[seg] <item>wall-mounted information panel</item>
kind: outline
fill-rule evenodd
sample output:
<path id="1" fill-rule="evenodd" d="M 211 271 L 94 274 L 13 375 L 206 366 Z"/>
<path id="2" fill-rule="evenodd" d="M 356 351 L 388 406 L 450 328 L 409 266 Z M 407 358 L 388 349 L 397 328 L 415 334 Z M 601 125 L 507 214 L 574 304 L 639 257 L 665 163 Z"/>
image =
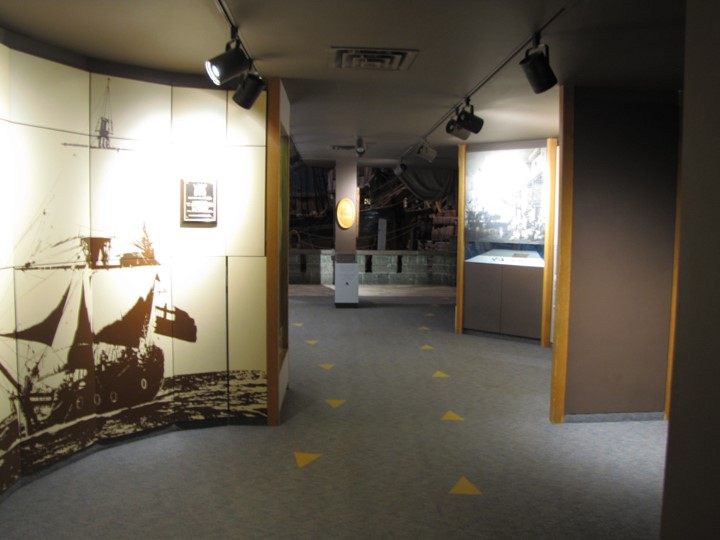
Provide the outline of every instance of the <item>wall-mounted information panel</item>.
<path id="1" fill-rule="evenodd" d="M 187 181 L 183 180 L 181 183 L 183 212 L 183 223 L 217 223 L 217 196 L 216 183 L 212 181 Z"/>

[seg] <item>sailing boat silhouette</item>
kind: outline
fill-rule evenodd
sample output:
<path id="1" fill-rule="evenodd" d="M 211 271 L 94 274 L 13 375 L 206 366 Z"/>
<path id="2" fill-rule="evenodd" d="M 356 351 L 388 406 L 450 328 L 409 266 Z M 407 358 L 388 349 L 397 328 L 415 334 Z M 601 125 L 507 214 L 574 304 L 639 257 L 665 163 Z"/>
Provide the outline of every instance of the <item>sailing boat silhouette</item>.
<path id="1" fill-rule="evenodd" d="M 87 256 L 82 270 L 77 263 L 62 267 L 70 271 L 71 281 L 55 306 L 42 320 L 11 332 L 0 333 L 2 337 L 14 338 L 17 342 L 30 344 L 23 381 L 17 381 L 4 367 L 0 371 L 10 382 L 15 391 L 12 397 L 26 434 L 30 435 L 48 427 L 66 423 L 94 414 L 100 414 L 152 401 L 157 395 L 163 381 L 165 360 L 163 349 L 156 344 L 155 335 L 195 342 L 198 336 L 194 319 L 183 309 L 156 306 L 156 288 L 161 280 L 156 272 L 148 273 L 152 280 L 131 306 L 118 317 L 95 332 L 88 310 L 86 290 L 89 286 L 91 275 L 100 270 L 112 272 L 114 267 L 125 272 L 147 272 L 147 269 L 129 267 L 159 265 L 150 251 L 141 263 L 98 266 L 93 257 L 95 253 L 87 249 L 96 239 L 82 236 L 80 247 Z M 41 368 L 49 350 L 61 360 L 55 368 Z M 151 250 L 151 244 L 144 229 L 144 241 L 134 243 Z M 55 270 L 61 267 L 54 265 L 41 270 Z M 26 265 L 22 267 L 24 271 L 32 269 Z"/>

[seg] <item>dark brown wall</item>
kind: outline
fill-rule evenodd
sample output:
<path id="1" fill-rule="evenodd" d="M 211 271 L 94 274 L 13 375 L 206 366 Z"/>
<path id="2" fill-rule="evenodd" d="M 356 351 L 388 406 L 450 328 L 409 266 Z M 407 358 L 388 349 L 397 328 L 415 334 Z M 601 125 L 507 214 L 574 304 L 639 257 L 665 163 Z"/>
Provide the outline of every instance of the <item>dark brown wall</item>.
<path id="1" fill-rule="evenodd" d="M 673 93 L 663 95 L 577 88 L 575 96 L 574 207 L 569 334 L 567 373 L 566 414 L 653 412 L 664 410 L 673 262 L 675 202 L 679 124 L 678 96 Z"/>
<path id="2" fill-rule="evenodd" d="M 718 334 L 720 330 L 720 252 L 717 248 L 717 240 L 720 236 L 720 184 L 717 167 L 720 144 L 720 105 L 720 71 L 716 68 L 720 45 L 717 34 L 717 22 L 720 18 L 720 3 L 703 0 L 689 0 L 687 4 L 682 161 L 680 251 L 676 337 L 661 535 L 662 540 L 713 538 L 718 536 L 718 486 L 720 482 L 720 390 L 720 353 L 718 347 Z"/>

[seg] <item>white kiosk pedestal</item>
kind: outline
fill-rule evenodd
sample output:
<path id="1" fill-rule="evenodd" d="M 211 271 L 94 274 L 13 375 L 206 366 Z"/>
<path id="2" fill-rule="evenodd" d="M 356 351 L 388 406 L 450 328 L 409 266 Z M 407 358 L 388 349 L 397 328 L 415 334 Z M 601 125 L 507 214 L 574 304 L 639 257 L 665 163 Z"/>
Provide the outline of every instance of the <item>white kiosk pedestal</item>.
<path id="1" fill-rule="evenodd" d="M 357 307 L 359 303 L 359 271 L 357 263 L 344 263 L 336 262 L 335 267 L 335 303 L 336 307 Z"/>

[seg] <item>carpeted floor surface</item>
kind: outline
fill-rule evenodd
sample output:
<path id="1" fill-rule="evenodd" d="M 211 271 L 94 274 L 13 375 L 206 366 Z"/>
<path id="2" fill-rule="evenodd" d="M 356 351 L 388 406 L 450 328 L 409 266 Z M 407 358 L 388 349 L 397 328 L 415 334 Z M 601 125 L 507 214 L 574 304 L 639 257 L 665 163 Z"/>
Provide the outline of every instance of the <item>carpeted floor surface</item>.
<path id="1" fill-rule="evenodd" d="M 433 297 L 363 297 L 359 308 L 336 309 L 329 295 L 293 296 L 290 300 L 290 383 L 280 427 L 230 426 L 185 430 L 173 430 L 93 452 L 19 487 L 0 503 L 0 537 L 4 539 L 126 538 L 145 539 L 653 539 L 659 536 L 666 430 L 664 421 L 549 424 L 550 352 L 533 341 L 483 335 L 455 335 L 453 300 L 440 294 Z"/>

